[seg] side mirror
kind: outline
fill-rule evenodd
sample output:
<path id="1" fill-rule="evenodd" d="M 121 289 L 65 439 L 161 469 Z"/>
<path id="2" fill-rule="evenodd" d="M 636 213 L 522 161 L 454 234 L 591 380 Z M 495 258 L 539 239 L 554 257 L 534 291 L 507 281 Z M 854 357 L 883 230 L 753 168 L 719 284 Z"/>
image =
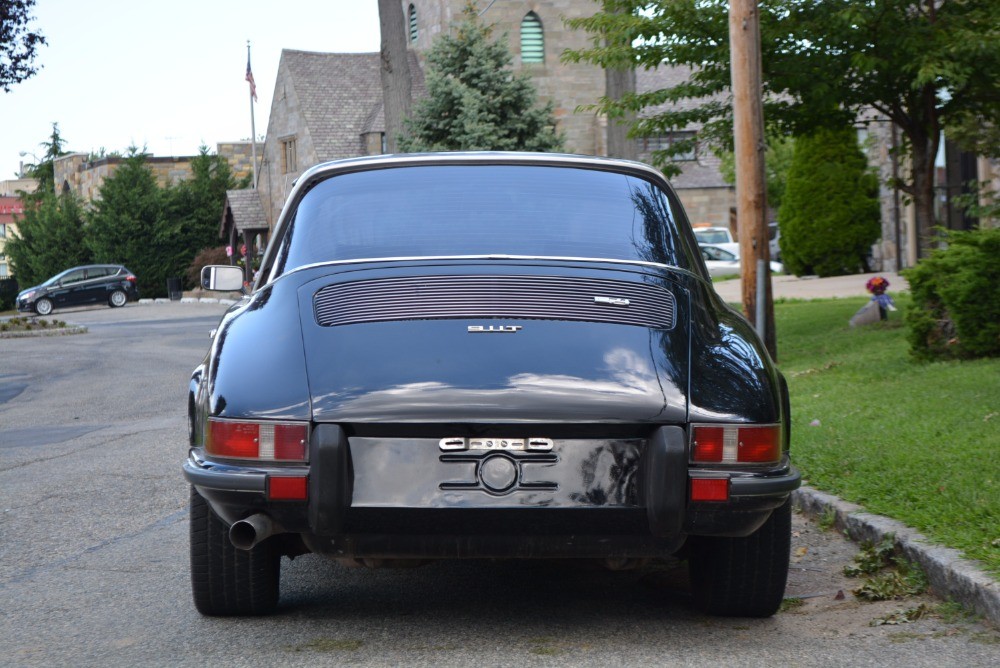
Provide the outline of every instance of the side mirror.
<path id="1" fill-rule="evenodd" d="M 202 268 L 201 276 L 201 287 L 207 290 L 220 291 L 239 291 L 243 290 L 244 273 L 242 268 L 237 266 L 223 265 L 209 265 Z"/>

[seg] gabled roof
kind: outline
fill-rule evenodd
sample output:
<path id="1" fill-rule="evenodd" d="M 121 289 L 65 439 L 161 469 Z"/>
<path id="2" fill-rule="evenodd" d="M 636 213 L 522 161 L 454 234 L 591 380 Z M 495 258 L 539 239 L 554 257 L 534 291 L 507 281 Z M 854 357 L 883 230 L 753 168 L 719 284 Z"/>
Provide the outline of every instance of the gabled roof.
<path id="1" fill-rule="evenodd" d="M 248 230 L 265 230 L 269 227 L 260 198 L 258 190 L 252 189 L 227 190 L 226 197 L 220 229 L 220 237 L 224 237 L 227 229 L 235 225 L 236 230 L 241 232 Z"/>
<path id="2" fill-rule="evenodd" d="M 281 57 L 290 75 L 290 84 L 294 88 L 305 126 L 308 130 L 320 162 L 359 155 L 361 151 L 361 135 L 368 132 L 385 132 L 380 73 L 380 53 L 320 53 L 284 49 Z M 408 52 L 412 83 L 412 94 L 414 99 L 421 97 L 425 92 L 423 72 L 415 55 L 412 51 Z"/>

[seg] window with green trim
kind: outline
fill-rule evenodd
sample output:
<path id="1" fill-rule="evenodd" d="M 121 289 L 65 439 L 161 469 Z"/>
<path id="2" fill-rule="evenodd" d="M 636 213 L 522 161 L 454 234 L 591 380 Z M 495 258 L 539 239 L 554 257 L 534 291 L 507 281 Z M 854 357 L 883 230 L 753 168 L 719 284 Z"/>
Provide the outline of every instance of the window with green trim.
<path id="1" fill-rule="evenodd" d="M 408 8 L 409 34 L 409 39 L 411 43 L 417 42 L 418 34 L 417 13 L 414 5 L 410 4 Z"/>
<path id="2" fill-rule="evenodd" d="M 533 12 L 529 12 L 523 19 L 521 23 L 521 63 L 544 63 L 544 36 L 542 23 L 538 15 Z"/>

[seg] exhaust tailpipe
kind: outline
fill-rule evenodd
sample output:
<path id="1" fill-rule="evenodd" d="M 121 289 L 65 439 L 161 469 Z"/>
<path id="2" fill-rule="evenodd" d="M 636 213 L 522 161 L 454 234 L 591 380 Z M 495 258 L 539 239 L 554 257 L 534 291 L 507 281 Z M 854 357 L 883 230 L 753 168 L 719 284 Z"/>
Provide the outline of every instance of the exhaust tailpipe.
<path id="1" fill-rule="evenodd" d="M 234 547 L 243 550 L 249 550 L 272 535 L 279 532 L 277 525 L 267 516 L 261 513 L 257 513 L 232 524 L 229 531 L 229 538 Z"/>

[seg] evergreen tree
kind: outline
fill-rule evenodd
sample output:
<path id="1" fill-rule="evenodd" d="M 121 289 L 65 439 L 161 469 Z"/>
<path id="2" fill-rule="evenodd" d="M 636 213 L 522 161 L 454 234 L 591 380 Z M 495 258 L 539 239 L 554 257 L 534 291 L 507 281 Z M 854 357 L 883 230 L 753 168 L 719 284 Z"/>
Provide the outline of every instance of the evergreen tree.
<path id="1" fill-rule="evenodd" d="M 192 178 L 182 182 L 166 191 L 165 229 L 161 230 L 161 237 L 172 250 L 169 260 L 170 275 L 178 277 L 184 276 L 195 255 L 204 249 L 218 246 L 221 242 L 219 232 L 226 192 L 239 187 L 226 160 L 218 155 L 210 155 L 207 146 L 201 146 L 198 156 L 191 161 Z M 245 188 L 249 181 L 249 176 L 242 184 Z"/>
<path id="2" fill-rule="evenodd" d="M 505 41 L 492 41 L 492 26 L 482 25 L 473 7 L 465 9 L 463 22 L 456 26 L 453 34 L 439 37 L 427 55 L 427 97 L 415 104 L 412 117 L 406 122 L 407 132 L 400 140 L 400 149 L 409 152 L 469 150 L 558 151 L 562 146 L 562 140 L 555 128 L 551 104 L 536 108 L 536 93 L 527 74 L 516 75 L 511 69 L 512 57 Z"/>
<path id="3" fill-rule="evenodd" d="M 172 272 L 173 233 L 165 223 L 165 197 L 146 161 L 145 155 L 134 146 L 129 148 L 125 159 L 112 176 L 106 179 L 100 189 L 100 195 L 89 217 L 87 241 L 97 263 L 122 263 L 137 275 L 140 293 L 146 297 L 166 294 L 166 278 L 181 274 Z"/>
<path id="4" fill-rule="evenodd" d="M 49 190 L 29 201 L 22 216 L 17 221 L 17 230 L 12 234 L 5 247 L 5 251 L 9 256 L 19 283 L 23 287 L 35 285 L 64 270 L 91 261 L 91 253 L 84 240 L 85 234 L 83 210 L 78 199 L 72 194 L 57 196 Z"/>
<path id="5" fill-rule="evenodd" d="M 838 129 L 821 130 L 812 135 L 797 139 L 782 204 L 779 213 L 782 258 L 787 270 L 797 275 L 816 274 L 820 276 L 845 275 L 868 269 L 866 258 L 880 234 L 880 216 L 877 179 L 868 168 L 864 155 L 858 146 L 856 132 L 851 126 Z"/>
<path id="6" fill-rule="evenodd" d="M 27 165 L 25 170 L 30 177 L 36 179 L 37 185 L 33 193 L 20 193 L 22 200 L 27 204 L 40 202 L 42 198 L 49 194 L 55 193 L 54 160 L 67 153 L 64 149 L 65 141 L 59 132 L 58 123 L 52 123 L 52 131 L 48 141 L 41 142 L 40 146 L 45 149 L 44 158 L 36 165 Z"/>

